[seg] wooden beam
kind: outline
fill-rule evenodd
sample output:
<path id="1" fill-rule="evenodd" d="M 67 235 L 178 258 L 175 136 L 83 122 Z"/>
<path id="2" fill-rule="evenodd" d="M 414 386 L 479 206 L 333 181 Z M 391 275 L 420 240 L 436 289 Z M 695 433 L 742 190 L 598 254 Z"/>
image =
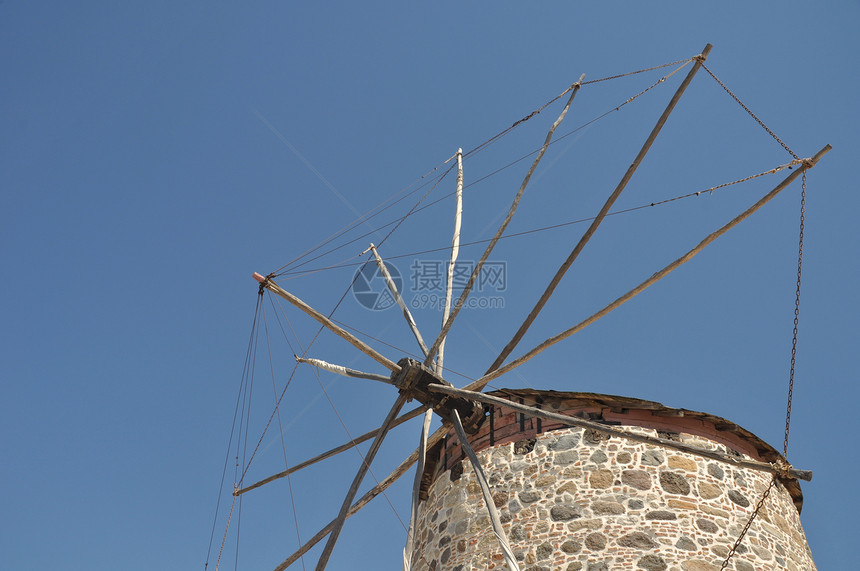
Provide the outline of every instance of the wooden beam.
<path id="1" fill-rule="evenodd" d="M 504 558 L 510 571 L 520 571 L 514 554 L 505 533 L 488 483 L 476 454 L 467 437 L 458 413 L 455 408 L 453 415 L 453 425 L 461 445 L 462 450 L 466 453 L 473 467 L 476 479 L 481 489 L 485 505 L 487 509 L 493 531 L 497 539 Z"/>
<path id="2" fill-rule="evenodd" d="M 787 474 L 792 477 L 808 481 L 812 479 L 812 471 L 794 469 L 787 462 L 784 469 L 773 464 L 751 460 L 745 460 L 719 452 L 665 439 L 635 433 L 587 420 L 540 409 L 483 393 L 438 385 L 430 385 L 428 389 L 441 393 L 503 407 L 534 417 L 560 422 L 568 426 L 582 427 L 630 440 L 673 449 L 717 460 L 738 466 L 780 475 Z"/>
<path id="3" fill-rule="evenodd" d="M 576 94 L 580 88 L 585 75 L 584 73 L 578 81 L 569 88 L 571 94 L 562 111 L 548 132 L 543 145 L 526 175 L 510 207 L 505 219 L 497 230 L 475 267 L 463 291 L 457 301 L 450 315 L 446 320 L 429 353 L 425 360 L 425 365 L 429 365 L 435 356 L 442 341 L 447 335 L 456 317 L 463 306 L 484 264 L 516 212 L 520 200 L 534 172 L 551 142 L 554 131 L 561 123 L 568 111 Z"/>
<path id="4" fill-rule="evenodd" d="M 463 201 L 463 180 L 462 147 L 457 150 L 457 159 L 458 171 L 456 185 L 456 202 L 454 226 L 450 259 L 447 270 L 446 291 L 445 303 L 443 308 L 442 327 L 444 328 L 450 314 L 453 289 L 453 281 L 455 266 L 459 251 L 462 215 Z M 440 340 L 435 366 L 435 372 L 442 377 L 444 359 L 445 337 Z"/>
<path id="5" fill-rule="evenodd" d="M 329 534 L 327 542 L 314 571 L 324 571 L 337 541 L 359 487 L 382 443 L 398 413 L 406 401 L 407 397 L 405 393 L 400 393 L 388 414 L 373 442 L 368 450 L 350 487 L 345 498 L 340 511 Z"/>
<path id="6" fill-rule="evenodd" d="M 486 372 L 490 373 L 498 368 L 516 347 L 551 296 L 563 277 L 602 222 L 615 202 L 630 180 L 647 153 L 686 89 L 707 57 L 712 48 L 712 44 L 707 44 L 700 55 L 695 58 L 695 64 L 676 91 L 632 163 L 589 227 L 580 239 L 568 257 L 558 270 L 546 289 L 523 323 Z"/>
<path id="7" fill-rule="evenodd" d="M 407 542 L 403 552 L 403 571 L 410 571 L 412 555 L 414 550 L 415 538 L 415 531 L 417 527 L 418 508 L 421 484 L 423 474 L 425 466 L 427 449 L 427 441 L 429 434 L 429 429 L 433 414 L 432 410 L 428 410 L 425 414 L 419 444 L 416 472 L 413 482 L 409 528 L 407 534 Z"/>
<path id="8" fill-rule="evenodd" d="M 275 480 L 283 478 L 302 469 L 343 452 L 352 448 L 363 442 L 375 437 L 379 433 L 380 427 L 358 437 L 348 442 L 300 463 L 279 473 L 275 474 L 257 482 L 247 487 L 236 490 L 233 495 L 237 496 L 245 493 L 262 486 Z M 424 406 L 420 406 L 394 420 L 391 425 L 391 428 L 399 425 L 420 415 L 426 411 L 428 407 Z"/>
<path id="9" fill-rule="evenodd" d="M 371 243 L 369 249 L 373 254 L 378 268 L 382 274 L 389 290 L 392 294 L 419 345 L 424 355 L 428 355 L 428 350 L 415 321 L 411 313 L 402 298 L 384 262 L 380 256 L 375 245 Z"/>
<path id="10" fill-rule="evenodd" d="M 334 323 L 327 317 L 319 312 L 297 297 L 283 289 L 270 278 L 254 273 L 252 277 L 260 283 L 262 287 L 278 295 L 307 314 L 327 328 L 387 368 L 395 372 L 399 372 L 399 367 L 394 362 L 380 354 L 374 349 Z"/>
<path id="11" fill-rule="evenodd" d="M 356 513 L 373 499 L 389 487 L 411 467 L 417 460 L 419 450 L 415 450 L 387 477 L 358 500 L 347 512 L 347 517 L 350 517 Z M 334 520 L 316 534 L 289 557 L 274 569 L 274 571 L 284 571 L 326 536 L 334 527 L 337 520 Z M 443 425 L 428 437 L 427 445 L 430 449 L 441 440 L 449 429 L 449 425 Z"/>
<path id="12" fill-rule="evenodd" d="M 390 376 L 363 372 L 357 370 L 334 364 L 319 359 L 300 357 L 295 354 L 295 358 L 298 363 L 308 364 L 315 367 L 344 376 L 354 378 L 358 378 L 377 381 L 388 384 L 392 384 Z"/>
<path id="13" fill-rule="evenodd" d="M 625 303 L 691 259 L 708 245 L 754 213 L 778 194 L 805 171 L 815 165 L 822 156 L 831 150 L 831 146 L 827 145 L 813 157 L 804 161 L 801 166 L 790 174 L 777 186 L 757 202 L 719 229 L 708 236 L 692 249 L 602 309 L 576 325 L 548 339 L 520 357 L 470 383 L 467 388 L 471 390 L 480 390 L 490 381 L 508 372 L 526 362 L 546 349 L 583 329 Z"/>

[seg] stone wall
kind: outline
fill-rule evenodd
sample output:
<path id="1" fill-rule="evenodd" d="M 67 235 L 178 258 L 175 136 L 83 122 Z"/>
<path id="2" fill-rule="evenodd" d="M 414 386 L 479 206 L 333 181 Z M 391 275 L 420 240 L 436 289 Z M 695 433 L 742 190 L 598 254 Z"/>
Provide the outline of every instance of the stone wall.
<path id="1" fill-rule="evenodd" d="M 608 439 L 601 433 L 577 427 L 535 433 L 532 438 L 496 443 L 478 452 L 511 544 L 523 571 L 642 569 L 653 571 L 717 571 L 770 481 L 770 475 L 689 454 L 616 438 Z M 446 449 L 420 506 L 412 570 L 464 571 L 506 568 L 495 538 L 471 466 Z M 777 483 L 728 568 L 743 571 L 815 569 L 793 499 L 783 485 Z M 681 432 L 673 437 L 697 446 L 725 451 L 731 448 L 710 438 Z M 655 428 L 633 427 L 629 430 L 657 437 Z"/>

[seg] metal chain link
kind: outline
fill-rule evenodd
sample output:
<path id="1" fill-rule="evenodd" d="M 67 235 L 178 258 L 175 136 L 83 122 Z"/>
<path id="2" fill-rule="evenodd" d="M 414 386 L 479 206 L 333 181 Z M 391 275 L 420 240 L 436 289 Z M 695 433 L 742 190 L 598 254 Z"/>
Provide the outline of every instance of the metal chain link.
<path id="1" fill-rule="evenodd" d="M 804 231 L 807 176 L 805 169 L 802 174 L 802 183 L 798 256 L 798 263 L 793 333 L 786 417 L 783 453 L 783 457 L 787 456 L 795 373 L 801 287 Z M 731 559 L 742 542 L 745 536 L 777 481 L 777 475 L 775 474 L 732 548 L 727 555 L 720 569 L 722 570 L 727 568 Z"/>
<path id="2" fill-rule="evenodd" d="M 564 91 L 540 107 L 536 109 L 526 116 L 516 121 L 509 127 L 480 144 L 474 148 L 464 153 L 463 156 L 465 158 L 482 150 L 521 124 L 539 114 L 547 107 L 568 93 L 577 84 L 574 83 Z M 695 58 L 684 59 L 634 71 L 581 82 L 581 86 L 589 85 L 601 82 L 617 79 L 648 72 L 676 65 L 688 63 L 695 60 Z M 629 103 L 645 91 L 629 99 L 626 103 Z"/>
<path id="3" fill-rule="evenodd" d="M 795 375 L 796 356 L 798 332 L 799 314 L 801 287 L 804 230 L 805 214 L 806 190 L 807 178 L 805 169 L 802 175 L 802 183 L 799 238 L 797 276 L 793 334 L 792 344 L 786 418 L 784 440 L 783 456 L 787 458 L 788 442 L 789 438 L 793 390 Z"/>
<path id="4" fill-rule="evenodd" d="M 694 60 L 696 58 L 688 58 L 680 60 L 648 68 L 616 75 L 596 79 L 582 82 L 582 86 L 596 83 L 625 77 L 655 70 L 680 64 L 685 64 Z"/>
<path id="5" fill-rule="evenodd" d="M 727 568 L 731 559 L 742 542 L 745 536 L 764 504 L 771 491 L 775 485 L 778 477 L 774 475 L 750 517 L 735 543 L 727 555 L 720 568 L 721 571 Z"/>
<path id="6" fill-rule="evenodd" d="M 706 70 L 717 83 L 768 133 L 795 159 L 799 158 L 788 146 L 751 111 L 726 85 L 701 61 L 701 67 Z"/>

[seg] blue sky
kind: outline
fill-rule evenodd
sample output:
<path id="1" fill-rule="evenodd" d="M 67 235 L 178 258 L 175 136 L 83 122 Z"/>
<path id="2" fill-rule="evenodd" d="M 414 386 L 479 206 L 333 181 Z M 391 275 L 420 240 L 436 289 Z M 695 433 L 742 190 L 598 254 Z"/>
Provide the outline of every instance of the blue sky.
<path id="1" fill-rule="evenodd" d="M 809 175 L 800 334 L 789 460 L 816 475 L 804 488 L 803 524 L 820 569 L 855 569 L 856 457 L 857 337 L 860 239 L 855 220 L 860 204 L 852 169 L 858 155 L 858 2 L 800 3 L 438 3 L 421 7 L 405 3 L 30 3 L 0 2 L 0 189 L 0 259 L 3 263 L 0 424 L 4 438 L 0 483 L 7 493 L 0 537 L 0 565 L 5 569 L 200 569 L 205 561 L 258 289 L 250 273 L 274 271 L 409 185 L 461 148 L 471 149 L 561 92 L 581 75 L 594 79 L 687 58 L 714 44 L 707 64 L 798 156 L 809 157 L 829 142 L 834 148 Z M 793 317 L 800 182 L 687 265 L 598 323 L 493 383 L 497 387 L 526 387 L 624 394 L 724 416 L 781 448 Z M 775 186 L 784 172 L 718 192 L 607 218 L 515 355 L 592 313 L 678 256 Z M 693 82 L 615 209 L 630 208 L 704 189 L 778 166 L 791 157 L 702 71 Z M 593 216 L 618 182 L 687 68 L 648 93 L 550 148 L 508 232 L 519 232 Z M 310 456 L 378 425 L 395 398 L 391 387 L 297 369 L 282 405 L 283 447 L 275 429 L 266 434 L 247 478 L 267 476 Z M 478 377 L 505 344 L 586 226 L 578 224 L 500 242 L 491 259 L 505 266 L 506 287 L 478 295 L 501 299 L 501 308 L 464 310 L 449 336 L 445 365 L 469 378 Z M 271 569 L 296 548 L 297 536 L 306 539 L 334 516 L 358 463 L 350 452 L 292 478 L 293 503 L 284 481 L 248 494 L 233 522 L 222 568 L 235 566 L 236 522 L 240 520 L 239 569 Z M 408 519 L 409 475 L 347 523 L 330 569 L 389 569 L 398 565 Z M 283 286 L 327 313 L 348 292 L 334 317 L 397 348 L 371 342 L 394 361 L 417 348 L 396 310 L 368 311 L 348 291 L 355 265 L 281 280 Z M 409 300 L 416 297 L 412 264 L 445 259 L 445 253 L 413 254 L 450 243 L 454 202 L 449 198 L 407 219 L 379 249 L 401 271 Z M 248 438 L 250 452 L 293 368 L 291 348 L 268 306 L 271 372 L 264 330 L 260 333 Z M 526 160 L 466 189 L 462 240 L 487 239 L 503 216 L 528 166 Z M 465 163 L 467 185 L 537 148 L 560 108 L 558 103 Z M 568 132 L 638 93 L 674 67 L 585 87 L 557 134 Z M 336 265 L 386 236 L 382 225 L 407 213 L 417 193 L 333 244 L 372 233 L 306 266 Z M 334 336 L 322 333 L 308 355 L 373 372 L 384 371 Z M 418 426 L 411 423 L 391 433 L 373 469 L 381 479 L 417 444 Z M 307 347 L 318 327 L 296 311 L 285 311 L 301 345 Z M 438 332 L 439 312 L 425 307 L 415 315 L 426 338 Z M 225 515 L 222 501 L 210 563 L 214 567 Z M 450 174 L 427 200 L 454 191 Z M 480 245 L 461 250 L 465 262 L 480 257 Z"/>

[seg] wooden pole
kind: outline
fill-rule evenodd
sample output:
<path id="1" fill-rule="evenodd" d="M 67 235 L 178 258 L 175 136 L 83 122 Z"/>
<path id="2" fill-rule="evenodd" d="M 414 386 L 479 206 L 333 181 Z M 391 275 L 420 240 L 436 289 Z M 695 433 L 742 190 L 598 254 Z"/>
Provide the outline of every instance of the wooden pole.
<path id="1" fill-rule="evenodd" d="M 404 548 L 403 567 L 403 571 L 410 571 L 412 555 L 414 550 L 415 536 L 415 532 L 417 525 L 419 497 L 423 473 L 425 466 L 429 430 L 433 414 L 433 410 L 426 410 L 424 418 L 419 445 L 416 470 L 413 483 L 410 520 L 406 546 Z"/>
<path id="2" fill-rule="evenodd" d="M 257 273 L 252 276 L 266 289 L 278 295 L 307 314 L 327 328 L 387 368 L 395 372 L 399 372 L 400 368 L 396 363 L 383 356 L 374 349 L 334 323 L 327 317 L 319 312 L 297 297 L 282 288 L 272 280 Z"/>
<path id="3" fill-rule="evenodd" d="M 579 80 L 569 88 L 571 94 L 562 111 L 548 132 L 543 146 L 534 160 L 519 189 L 504 220 L 496 232 L 474 269 L 450 316 L 445 322 L 429 353 L 424 363 L 428 367 L 435 356 L 442 341 L 446 336 L 452 324 L 465 302 L 484 264 L 516 212 L 518 204 L 531 177 L 541 160 L 552 139 L 553 133 L 563 120 L 569 109 L 577 92 L 580 88 L 585 75 L 583 73 Z"/>
<path id="4" fill-rule="evenodd" d="M 415 450 L 386 478 L 370 490 L 351 507 L 347 513 L 348 518 L 356 513 L 373 499 L 389 487 L 411 467 L 417 460 L 419 451 Z M 291 565 L 332 531 L 337 520 L 334 520 L 316 534 L 288 558 L 279 565 L 274 571 L 283 571 Z M 450 428 L 443 425 L 428 437 L 427 446 L 431 448 L 441 440 Z"/>
<path id="5" fill-rule="evenodd" d="M 760 200 L 722 227 L 708 236 L 695 247 L 659 271 L 643 282 L 602 309 L 578 324 L 548 339 L 520 357 L 476 380 L 467 387 L 471 390 L 480 390 L 491 380 L 500 376 L 521 365 L 551 346 L 583 329 L 625 303 L 691 259 L 708 245 L 755 212 L 778 194 L 806 170 L 814 166 L 821 157 L 832 149 L 831 145 L 827 145 L 812 158 L 802 163 L 801 167 L 791 173 L 778 185 Z"/>
<path id="6" fill-rule="evenodd" d="M 389 290 L 392 294 L 420 347 L 425 357 L 428 353 L 428 350 L 415 321 L 411 313 L 402 298 L 384 262 L 378 253 L 376 246 L 371 243 L 369 248 L 373 253 L 377 266 L 382 274 Z"/>
<path id="7" fill-rule="evenodd" d="M 430 384 L 427 388 L 432 391 L 503 407 L 534 417 L 560 422 L 566 425 L 591 429 L 622 438 L 686 452 L 732 464 L 736 466 L 767 472 L 779 475 L 788 474 L 792 477 L 809 481 L 812 477 L 812 471 L 798 470 L 787 464 L 785 469 L 769 463 L 742 459 L 719 452 L 665 439 L 630 432 L 595 422 L 540 409 L 479 392 L 464 390 L 442 385 Z"/>
<path id="8" fill-rule="evenodd" d="M 563 277 L 602 222 L 617 199 L 625 188 L 647 153 L 686 89 L 706 59 L 712 48 L 712 44 L 707 44 L 700 55 L 695 58 L 695 64 L 676 91 L 632 163 L 629 167 L 619 183 L 568 257 L 558 270 L 548 286 L 530 313 L 510 341 L 486 371 L 490 373 L 498 368 L 516 347 L 551 296 Z"/>
<path id="9" fill-rule="evenodd" d="M 446 295 L 442 321 L 442 327 L 444 327 L 450 314 L 453 288 L 453 280 L 455 265 L 459 251 L 461 224 L 462 219 L 463 197 L 463 181 L 462 148 L 458 148 L 457 155 L 458 172 L 456 186 L 456 199 L 455 220 L 450 259 L 447 270 L 446 291 Z M 435 365 L 435 371 L 437 375 L 443 376 L 444 349 L 445 347 L 445 337 L 443 337 L 439 344 L 438 354 Z"/>
<path id="10" fill-rule="evenodd" d="M 348 377 L 372 380 L 388 384 L 392 384 L 390 376 L 363 372 L 357 370 L 334 364 L 318 359 L 295 356 L 297 362 L 307 364 L 337 374 Z"/>
<path id="11" fill-rule="evenodd" d="M 382 443 L 398 413 L 407 400 L 407 394 L 404 392 L 399 394 L 388 414 L 373 442 L 368 450 L 350 487 L 345 498 L 340 511 L 329 534 L 327 542 L 314 571 L 324 571 L 344 524 L 359 487 Z"/>
<path id="12" fill-rule="evenodd" d="M 467 437 L 458 413 L 455 407 L 452 415 L 454 427 L 462 448 L 467 455 L 473 467 L 477 481 L 481 489 L 483 498 L 489 515 L 493 532 L 497 539 L 503 555 L 510 571 L 520 571 L 515 557 L 503 528 L 498 512 L 495 506 L 490 488 L 479 461 Z"/>
<path id="13" fill-rule="evenodd" d="M 262 486 L 275 480 L 283 478 L 307 467 L 345 451 L 350 449 L 365 441 L 372 439 L 379 433 L 380 429 L 378 428 L 362 435 L 348 442 L 300 463 L 288 469 L 268 477 L 244 488 L 235 491 L 233 495 L 237 496 L 245 493 Z M 422 414 L 427 410 L 427 406 L 420 406 L 394 420 L 389 428 L 393 428 L 410 420 Z"/>

